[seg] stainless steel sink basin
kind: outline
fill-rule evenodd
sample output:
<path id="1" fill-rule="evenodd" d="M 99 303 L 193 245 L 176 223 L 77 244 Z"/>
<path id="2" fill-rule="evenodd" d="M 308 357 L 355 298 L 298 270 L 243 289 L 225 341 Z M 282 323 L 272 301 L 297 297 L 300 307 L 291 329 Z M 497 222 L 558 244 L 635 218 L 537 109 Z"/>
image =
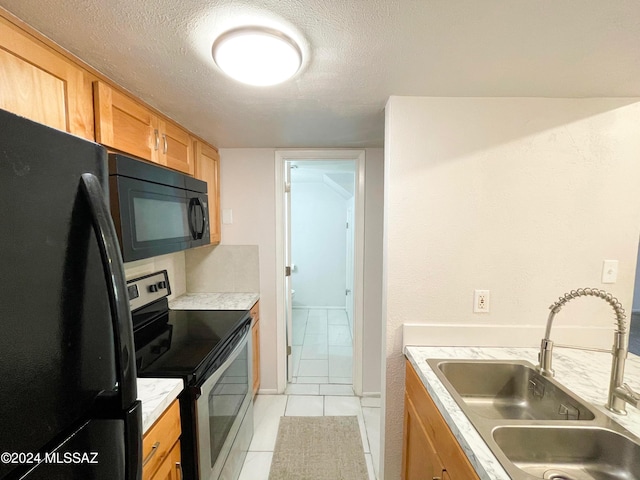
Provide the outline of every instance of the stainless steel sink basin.
<path id="1" fill-rule="evenodd" d="M 640 440 L 606 415 L 581 399 L 555 379 L 541 376 L 530 362 L 522 361 L 428 359 L 429 365 L 513 480 L 549 479 L 556 480 L 613 480 L 640 479 Z"/>
<path id="2" fill-rule="evenodd" d="M 580 399 L 566 390 L 553 380 L 542 376 L 527 362 L 479 361 L 454 361 L 450 360 L 436 361 L 428 360 L 432 367 L 461 407 L 483 417 L 492 419 L 545 420 L 594 420 L 594 414 Z"/>
<path id="3" fill-rule="evenodd" d="M 567 479 L 578 480 L 600 479 L 604 480 L 633 479 L 640 479 L 640 445 L 626 436 L 607 428 L 583 426 L 534 426 L 524 427 L 504 426 L 493 429 L 493 438 L 504 455 L 515 467 L 536 478 L 563 480 Z"/>

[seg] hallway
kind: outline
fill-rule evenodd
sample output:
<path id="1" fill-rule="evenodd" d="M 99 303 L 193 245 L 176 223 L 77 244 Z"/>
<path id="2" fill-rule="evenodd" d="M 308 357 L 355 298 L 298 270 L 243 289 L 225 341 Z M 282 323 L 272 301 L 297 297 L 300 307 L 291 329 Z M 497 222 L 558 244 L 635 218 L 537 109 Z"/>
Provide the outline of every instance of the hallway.
<path id="1" fill-rule="evenodd" d="M 292 384 L 309 384 L 317 386 L 323 384 L 329 384 L 352 385 L 353 353 L 352 326 L 344 309 L 317 309 L 293 308 L 293 338 L 292 345 L 293 365 Z M 307 392 L 317 394 L 320 392 Z"/>

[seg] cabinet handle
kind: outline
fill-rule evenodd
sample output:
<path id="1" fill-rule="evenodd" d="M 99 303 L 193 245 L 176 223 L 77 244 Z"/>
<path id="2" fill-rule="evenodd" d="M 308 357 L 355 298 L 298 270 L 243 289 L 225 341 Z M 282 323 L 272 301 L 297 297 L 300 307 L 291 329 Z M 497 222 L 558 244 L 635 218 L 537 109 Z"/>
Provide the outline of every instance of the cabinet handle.
<path id="1" fill-rule="evenodd" d="M 167 138 L 165 134 L 162 134 L 163 140 L 163 154 L 167 154 L 168 149 L 168 145 Z"/>
<path id="2" fill-rule="evenodd" d="M 154 148 L 156 151 L 159 150 L 159 143 L 160 139 L 159 138 L 159 134 L 158 129 L 154 129 L 155 141 Z"/>
<path id="3" fill-rule="evenodd" d="M 143 467 L 150 461 L 157 452 L 160 445 L 160 442 L 155 442 L 152 447 L 151 451 L 143 461 Z"/>
<path id="4" fill-rule="evenodd" d="M 180 462 L 176 462 L 175 467 L 176 465 L 176 469 L 179 475 L 179 480 L 184 480 L 182 467 Z"/>

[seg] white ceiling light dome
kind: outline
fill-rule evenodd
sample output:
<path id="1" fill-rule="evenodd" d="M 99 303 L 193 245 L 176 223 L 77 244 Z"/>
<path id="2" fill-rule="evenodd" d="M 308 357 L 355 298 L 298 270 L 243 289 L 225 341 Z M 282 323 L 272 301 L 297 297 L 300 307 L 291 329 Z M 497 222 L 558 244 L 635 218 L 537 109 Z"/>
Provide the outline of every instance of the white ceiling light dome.
<path id="1" fill-rule="evenodd" d="M 257 27 L 241 27 L 230 30 L 220 35 L 213 44 L 212 53 L 215 62 L 222 71 L 232 78 L 243 83 L 256 86 L 266 86 L 278 84 L 292 77 L 299 69 L 302 63 L 302 54 L 297 42 L 278 30 L 270 28 Z"/>

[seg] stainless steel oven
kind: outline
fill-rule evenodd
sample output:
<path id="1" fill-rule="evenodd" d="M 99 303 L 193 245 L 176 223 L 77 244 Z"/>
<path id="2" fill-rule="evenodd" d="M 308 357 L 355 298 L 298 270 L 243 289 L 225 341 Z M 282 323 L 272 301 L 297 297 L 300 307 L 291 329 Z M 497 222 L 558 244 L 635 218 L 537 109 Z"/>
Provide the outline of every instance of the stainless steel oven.
<path id="1" fill-rule="evenodd" d="M 171 292 L 166 270 L 127 282 L 133 321 L 138 376 L 156 378 L 183 378 L 186 387 L 179 396 L 182 428 L 180 440 L 184 480 L 236 480 L 239 476 L 253 433 L 251 316 L 249 311 L 235 310 L 220 311 L 202 310 L 169 310 L 166 296 Z"/>
<path id="2" fill-rule="evenodd" d="M 250 328 L 228 358 L 200 388 L 201 393 L 196 402 L 200 480 L 234 480 L 238 478 L 253 435 L 252 370 L 251 353 L 251 337 Z"/>

